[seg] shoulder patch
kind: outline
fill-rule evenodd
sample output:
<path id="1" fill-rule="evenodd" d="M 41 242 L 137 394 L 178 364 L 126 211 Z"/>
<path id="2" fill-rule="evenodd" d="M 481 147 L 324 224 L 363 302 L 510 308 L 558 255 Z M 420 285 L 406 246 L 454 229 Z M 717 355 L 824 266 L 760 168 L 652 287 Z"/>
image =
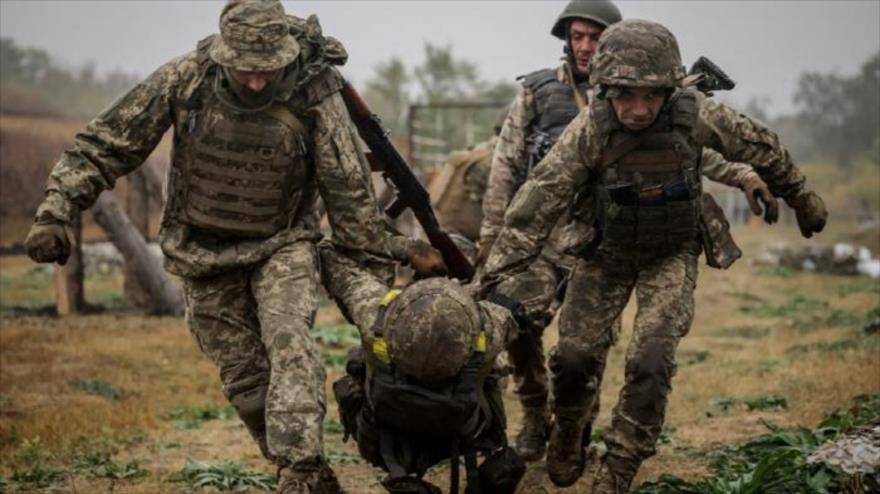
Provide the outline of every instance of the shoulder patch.
<path id="1" fill-rule="evenodd" d="M 557 80 L 557 77 L 555 69 L 551 69 L 543 69 L 524 75 L 517 77 L 517 80 L 521 81 L 522 85 L 534 93 L 539 88 L 549 83 Z"/>

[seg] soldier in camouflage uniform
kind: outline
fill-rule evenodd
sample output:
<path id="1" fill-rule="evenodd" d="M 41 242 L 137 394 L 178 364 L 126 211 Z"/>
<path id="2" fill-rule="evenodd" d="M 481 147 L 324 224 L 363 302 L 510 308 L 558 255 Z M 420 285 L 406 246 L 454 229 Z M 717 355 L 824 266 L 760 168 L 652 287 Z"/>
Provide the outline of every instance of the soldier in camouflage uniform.
<path id="1" fill-rule="evenodd" d="M 363 262 L 413 261 L 417 268 L 437 263 L 438 253 L 387 233 L 376 206 L 365 160 L 356 143 L 355 133 L 340 95 L 343 80 L 333 66 L 343 64 L 348 56 L 338 40 L 323 36 L 316 16 L 306 20 L 286 15 L 279 1 L 231 0 L 220 15 L 220 34 L 203 39 L 194 51 L 168 62 L 94 119 L 53 169 L 26 243 L 30 257 L 39 262 L 65 261 L 70 247 L 64 228 L 78 212 L 91 206 L 101 192 L 112 188 L 117 179 L 139 167 L 171 126 L 174 130 L 174 146 L 159 237 L 167 270 L 183 279 L 187 310 L 187 323 L 201 350 L 219 367 L 223 390 L 267 458 L 279 466 L 279 493 L 338 492 L 338 482 L 323 458 L 322 421 L 326 407 L 323 363 L 309 336 L 317 305 L 318 259 L 315 244 L 320 235 L 315 210 L 318 194 L 323 198 L 334 233 L 332 242 Z"/>
<path id="2" fill-rule="evenodd" d="M 478 483 L 482 493 L 512 494 L 525 469 L 524 463 L 506 443 L 506 423 L 496 367 L 496 359 L 511 336 L 518 332 L 515 303 L 508 299 L 474 302 L 472 294 L 454 280 L 435 278 L 418 281 L 401 290 L 389 289 L 390 283 L 365 270 L 328 243 L 320 247 L 323 283 L 349 320 L 357 325 L 362 337 L 362 346 L 351 352 L 346 374 L 333 385 L 346 433 L 356 439 L 361 456 L 390 473 L 383 485 L 392 493 L 440 493 L 439 489 L 421 479 L 426 470 L 441 461 L 462 454 L 466 459 L 468 484 Z M 486 457 L 481 465 L 476 465 L 477 452 Z"/>
<path id="3" fill-rule="evenodd" d="M 598 87 L 598 97 L 574 119 L 513 199 L 505 217 L 505 224 L 486 263 L 483 281 L 485 291 L 514 275 L 539 255 L 557 220 L 581 190 L 592 190 L 599 200 L 593 206 L 601 221 L 603 238 L 594 256 L 577 262 L 560 314 L 560 342 L 550 362 L 554 399 L 554 423 L 548 447 L 547 466 L 551 481 L 560 486 L 572 485 L 584 471 L 585 459 L 581 436 L 589 424 L 587 412 L 594 404 L 610 346 L 618 339 L 613 323 L 635 290 L 638 306 L 632 342 L 627 352 L 625 381 L 605 442 L 608 447 L 592 491 L 601 494 L 626 492 L 642 461 L 655 453 L 655 443 L 662 428 L 679 339 L 687 333 L 692 322 L 700 238 L 701 205 L 700 156 L 704 146 L 716 150 L 727 159 L 751 163 L 775 197 L 782 197 L 795 211 L 802 234 L 807 237 L 823 229 L 828 213 L 818 195 L 805 189 L 805 179 L 775 135 L 762 124 L 704 96 L 692 88 L 681 87 L 685 74 L 676 40 L 665 27 L 646 21 L 627 19 L 605 30 L 592 63 L 591 82 Z"/>
<path id="4" fill-rule="evenodd" d="M 525 181 L 533 164 L 538 162 L 571 121 L 593 96 L 589 79 L 589 64 L 596 47 L 596 41 L 606 27 L 621 20 L 620 10 L 610 1 L 573 0 L 566 6 L 551 30 L 552 35 L 566 42 L 566 56 L 561 66 L 537 71 L 522 77 L 523 86 L 512 105 L 501 132 L 492 161 L 487 189 L 483 202 L 483 216 L 479 244 L 480 259 L 484 260 L 503 225 L 504 212 L 516 192 Z M 523 426 L 516 438 L 517 451 L 528 460 L 537 460 L 543 456 L 549 429 L 548 390 L 542 336 L 544 329 L 553 318 L 558 287 L 571 270 L 575 260 L 566 255 L 580 249 L 592 236 L 592 218 L 579 208 L 574 208 L 574 215 L 562 214 L 558 226 L 551 235 L 552 240 L 524 273 L 515 278 L 508 278 L 496 290 L 525 304 L 530 323 L 526 332 L 512 342 L 509 353 L 513 365 L 516 390 L 524 411 Z M 765 185 L 749 165 L 726 162 L 718 153 L 707 150 L 704 156 L 704 174 L 712 180 L 734 187 L 742 188 L 752 205 L 756 192 L 773 208 L 776 204 Z"/>

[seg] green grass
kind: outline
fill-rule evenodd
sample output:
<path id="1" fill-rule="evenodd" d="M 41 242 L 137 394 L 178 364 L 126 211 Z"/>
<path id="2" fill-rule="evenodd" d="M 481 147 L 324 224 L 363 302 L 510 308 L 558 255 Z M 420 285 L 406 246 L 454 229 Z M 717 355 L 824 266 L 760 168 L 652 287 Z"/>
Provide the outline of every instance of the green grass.
<path id="1" fill-rule="evenodd" d="M 744 406 L 749 411 L 775 409 L 784 409 L 788 407 L 787 399 L 781 395 L 769 395 L 739 398 L 733 397 L 722 397 L 709 400 L 709 406 L 720 409 L 725 412 L 740 406 Z"/>
<path id="2" fill-rule="evenodd" d="M 216 464 L 201 463 L 188 458 L 186 464 L 180 472 L 180 479 L 194 488 L 201 488 L 212 487 L 222 491 L 243 491 L 251 489 L 270 491 L 275 488 L 275 480 L 273 476 L 249 470 L 237 463 L 231 462 Z"/>
<path id="3" fill-rule="evenodd" d="M 684 350 L 677 353 L 677 358 L 680 366 L 688 366 L 702 363 L 708 360 L 711 355 L 710 352 L 703 350 Z"/>
<path id="4" fill-rule="evenodd" d="M 756 273 L 763 276 L 767 276 L 785 278 L 790 278 L 796 276 L 799 272 L 788 267 L 775 265 L 773 266 L 762 266 L 756 269 Z"/>
<path id="5" fill-rule="evenodd" d="M 120 399 L 122 395 L 121 391 L 116 386 L 109 382 L 98 379 L 82 379 L 73 384 L 75 388 L 79 389 L 89 394 L 100 396 L 114 400 Z"/>
<path id="6" fill-rule="evenodd" d="M 859 277 L 857 280 L 839 287 L 837 292 L 839 296 L 843 297 L 857 293 L 865 293 L 880 294 L 880 280 L 874 279 L 867 277 Z"/>
<path id="7" fill-rule="evenodd" d="M 104 478 L 117 480 L 124 479 L 134 479 L 143 477 L 149 475 L 149 471 L 140 467 L 137 461 L 132 461 L 124 465 L 118 464 L 112 461 L 109 455 L 105 454 L 97 454 L 95 455 L 86 455 L 78 460 L 75 467 L 76 472 L 88 478 Z"/>
<path id="8" fill-rule="evenodd" d="M 22 484 L 27 484 L 35 488 L 46 487 L 65 478 L 66 474 L 64 470 L 46 467 L 38 464 L 26 470 L 18 470 L 13 473 L 10 480 Z"/>
<path id="9" fill-rule="evenodd" d="M 360 336 L 356 327 L 352 325 L 344 324 L 343 325 L 327 326 L 317 326 L 311 332 L 314 339 L 323 345 L 327 346 L 348 348 L 349 347 L 360 344 Z"/>
<path id="10" fill-rule="evenodd" d="M 325 418 L 323 425 L 323 429 L 325 433 L 332 434 L 340 434 L 344 433 L 344 427 L 338 420 L 331 418 Z"/>
<path id="11" fill-rule="evenodd" d="M 711 476 L 695 482 L 687 481 L 671 475 L 661 475 L 658 480 L 641 485 L 633 494 L 787 494 L 792 493 L 827 494 L 846 491 L 846 487 L 857 480 L 822 463 L 807 463 L 807 457 L 824 443 L 861 426 L 873 423 L 880 419 L 880 394 L 856 396 L 854 406 L 848 410 L 838 410 L 828 416 L 813 431 L 804 427 L 785 429 L 769 422 L 763 422 L 769 432 L 740 445 L 728 446 L 712 452 L 710 456 Z"/>
<path id="12" fill-rule="evenodd" d="M 223 407 L 199 406 L 201 407 L 176 407 L 163 417 L 174 422 L 175 426 L 180 430 L 193 430 L 198 429 L 202 426 L 204 422 L 212 420 L 222 420 L 234 418 L 236 415 L 235 409 L 230 405 Z"/>
<path id="13" fill-rule="evenodd" d="M 720 337 L 752 339 L 758 339 L 766 337 L 770 333 L 770 329 L 766 327 L 743 325 L 742 326 L 724 327 L 717 331 L 716 335 Z"/>

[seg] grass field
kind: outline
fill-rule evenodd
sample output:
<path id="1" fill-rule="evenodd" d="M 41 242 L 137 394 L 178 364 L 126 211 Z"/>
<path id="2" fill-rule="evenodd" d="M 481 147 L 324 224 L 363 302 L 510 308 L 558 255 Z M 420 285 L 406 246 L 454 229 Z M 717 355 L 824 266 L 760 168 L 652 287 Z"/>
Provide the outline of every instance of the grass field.
<path id="1" fill-rule="evenodd" d="M 51 315 L 52 277 L 21 256 L 0 257 L 0 492 L 143 493 L 213 492 L 193 487 L 199 483 L 223 482 L 255 489 L 274 474 L 224 401 L 215 369 L 199 352 L 181 319 L 147 317 L 126 308 L 121 298 L 122 280 L 117 276 L 88 278 L 86 299 L 116 307 L 101 314 L 60 319 Z M 880 392 L 880 335 L 864 335 L 863 326 L 869 312 L 880 307 L 880 283 L 875 280 L 751 268 L 746 259 L 768 241 L 795 238 L 794 228 L 773 228 L 741 227 L 735 233 L 747 256 L 726 273 L 701 267 L 695 324 L 681 345 L 664 434 L 657 455 L 644 464 L 636 483 L 655 480 L 665 472 L 693 481 L 709 473 L 709 452 L 765 434 L 764 420 L 784 427 L 813 426 L 832 411 L 849 406 L 856 395 Z M 380 493 L 382 474 L 359 460 L 352 442 L 343 445 L 334 402 L 325 422 L 326 451 L 345 487 L 352 493 Z M 336 308 L 326 302 L 319 311 L 316 333 L 330 368 L 328 386 L 342 371 L 343 353 L 354 340 Z M 607 427 L 623 374 L 623 361 L 634 310 L 627 307 L 623 337 L 611 352 L 597 427 Z M 531 464 L 520 493 L 586 492 L 586 479 L 566 491 L 552 487 L 541 462 Z M 511 392 L 506 392 L 511 436 L 518 428 L 521 412 Z M 842 227 L 819 236 L 820 241 L 851 237 L 850 229 Z M 447 468 L 440 466 L 428 474 L 432 481 L 446 486 Z M 556 341 L 553 327 L 544 338 L 548 348 Z"/>

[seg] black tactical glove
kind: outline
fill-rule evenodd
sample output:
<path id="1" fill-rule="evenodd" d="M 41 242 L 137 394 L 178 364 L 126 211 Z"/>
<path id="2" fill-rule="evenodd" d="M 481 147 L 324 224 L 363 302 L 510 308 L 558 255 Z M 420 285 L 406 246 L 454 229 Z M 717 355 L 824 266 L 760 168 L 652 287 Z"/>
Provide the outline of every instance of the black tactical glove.
<path id="1" fill-rule="evenodd" d="M 40 263 L 58 262 L 58 264 L 63 265 L 67 262 L 71 249 L 71 245 L 65 227 L 62 223 L 52 220 L 35 222 L 32 226 L 25 240 L 25 244 L 28 256 L 33 260 Z"/>
<path id="2" fill-rule="evenodd" d="M 822 231 L 825 225 L 828 215 L 824 202 L 819 195 L 812 191 L 807 191 L 791 198 L 786 199 L 787 204 L 795 210 L 798 224 L 802 234 L 806 238 L 812 237 L 813 233 L 818 233 Z"/>

